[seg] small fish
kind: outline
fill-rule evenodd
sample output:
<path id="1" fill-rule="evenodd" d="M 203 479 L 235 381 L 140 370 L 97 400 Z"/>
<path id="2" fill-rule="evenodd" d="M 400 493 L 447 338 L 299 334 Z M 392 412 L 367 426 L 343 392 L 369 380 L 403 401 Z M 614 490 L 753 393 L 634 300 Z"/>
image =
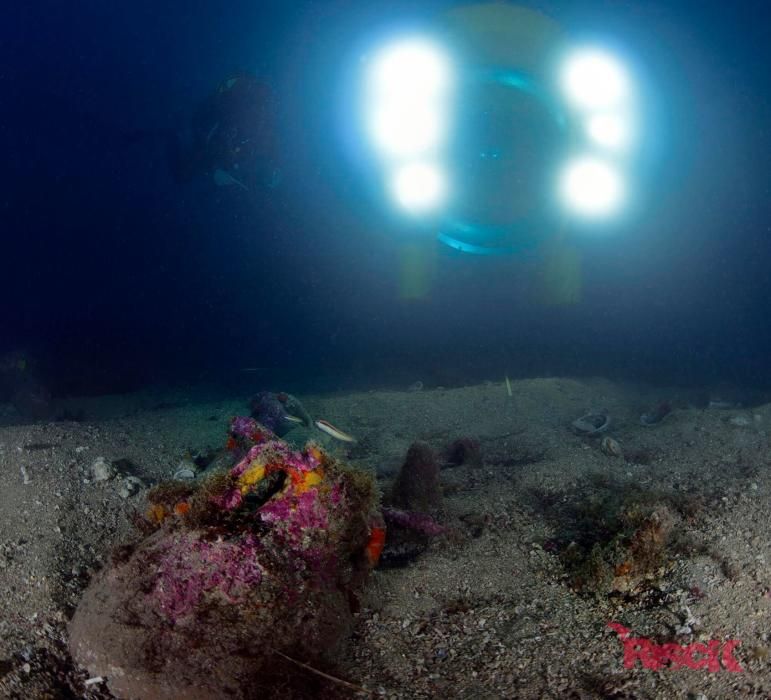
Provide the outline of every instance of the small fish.
<path id="1" fill-rule="evenodd" d="M 511 397 L 513 396 L 511 384 L 509 379 L 507 375 L 505 375 L 505 383 L 507 391 L 508 396 Z"/>
<path id="2" fill-rule="evenodd" d="M 287 414 L 286 413 L 283 417 L 284 420 L 294 423 L 299 424 L 303 424 L 306 422 L 301 418 L 293 415 Z"/>
<path id="3" fill-rule="evenodd" d="M 335 439 L 345 442 L 356 442 L 355 438 L 341 430 L 335 427 L 325 420 L 318 419 L 315 422 L 316 427 L 323 432 Z"/>

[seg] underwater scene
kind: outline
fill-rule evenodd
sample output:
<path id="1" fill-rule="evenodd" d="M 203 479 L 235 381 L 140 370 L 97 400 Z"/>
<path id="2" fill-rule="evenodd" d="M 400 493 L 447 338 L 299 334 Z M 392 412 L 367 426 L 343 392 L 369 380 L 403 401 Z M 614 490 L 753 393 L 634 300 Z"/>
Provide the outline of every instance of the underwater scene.
<path id="1" fill-rule="evenodd" d="M 4 6 L 0 26 L 0 589 L 0 698 L 112 700 L 431 700 L 714 700 L 771 697 L 771 8 L 762 3 L 670 0 L 331 0 L 63 2 L 31 0 Z"/>

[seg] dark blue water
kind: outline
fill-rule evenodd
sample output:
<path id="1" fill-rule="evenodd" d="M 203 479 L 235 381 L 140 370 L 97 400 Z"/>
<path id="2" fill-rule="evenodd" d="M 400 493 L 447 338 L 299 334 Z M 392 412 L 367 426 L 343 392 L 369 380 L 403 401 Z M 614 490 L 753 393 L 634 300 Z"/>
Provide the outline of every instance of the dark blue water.
<path id="1" fill-rule="evenodd" d="M 582 300 L 575 306 L 554 308 L 534 303 L 526 261 L 469 257 L 439 248 L 431 294 L 419 302 L 400 301 L 397 281 L 399 224 L 372 194 L 349 134 L 354 130 L 344 99 L 358 48 L 379 27 L 426 22 L 443 3 L 410 4 L 345 2 L 137 2 L 120 4 L 85 1 L 77 3 L 31 2 L 4 9 L 0 30 L 0 232 L 0 354 L 23 349 L 53 395 L 131 390 L 153 383 L 214 382 L 236 387 L 245 382 L 317 389 L 411 383 L 460 384 L 504 375 L 595 374 L 665 383 L 771 385 L 771 328 L 769 324 L 771 245 L 770 49 L 763 34 L 771 12 L 761 4 L 663 2 L 531 3 L 557 18 L 577 37 L 610 37 L 643 71 L 649 134 L 638 182 L 640 203 L 634 217 L 579 243 L 584 263 Z M 238 187 L 217 187 L 208 176 L 180 184 L 170 175 L 163 135 L 187 123 L 197 106 L 233 71 L 250 71 L 273 90 L 277 125 L 269 135 L 281 158 L 281 186 L 247 194 Z"/>

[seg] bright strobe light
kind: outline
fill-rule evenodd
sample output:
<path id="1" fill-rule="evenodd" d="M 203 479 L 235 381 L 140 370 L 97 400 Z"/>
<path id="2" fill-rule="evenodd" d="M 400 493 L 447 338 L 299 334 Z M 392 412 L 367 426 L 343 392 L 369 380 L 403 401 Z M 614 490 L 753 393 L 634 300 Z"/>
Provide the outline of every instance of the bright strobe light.
<path id="1" fill-rule="evenodd" d="M 610 165 L 604 161 L 590 157 L 584 157 L 568 164 L 562 175 L 560 189 L 565 204 L 577 214 L 589 217 L 602 217 L 611 215 L 619 209 L 624 195 L 624 187 L 619 173 Z"/>
<path id="2" fill-rule="evenodd" d="M 411 163 L 397 168 L 392 175 L 391 189 L 393 196 L 400 206 L 409 211 L 418 214 L 432 211 L 442 204 L 446 195 L 447 185 L 442 171 L 435 165 L 428 163 Z"/>
<path id="3" fill-rule="evenodd" d="M 447 96 L 451 79 L 450 63 L 443 51 L 427 40 L 409 39 L 387 46 L 373 59 L 367 78 L 366 102 L 365 107 L 368 130 L 375 146 L 387 157 L 399 159 L 421 157 L 441 146 L 447 131 Z"/>
<path id="4" fill-rule="evenodd" d="M 450 80 L 449 62 L 443 51 L 428 40 L 420 39 L 406 39 L 393 44 L 381 50 L 374 60 L 370 74 L 371 88 L 379 94 L 400 99 L 408 97 L 433 99 L 441 95 L 447 90 Z"/>
<path id="5" fill-rule="evenodd" d="M 628 98 L 630 87 L 628 75 L 620 63 L 610 55 L 598 50 L 584 50 L 574 54 L 567 59 L 562 75 L 562 85 L 568 99 L 578 108 L 589 110 L 605 109 L 617 106 Z"/>
<path id="6" fill-rule="evenodd" d="M 614 113 L 600 113 L 589 117 L 586 127 L 589 138 L 598 145 L 614 151 L 621 151 L 628 148 L 631 138 L 629 117 Z"/>
<path id="7" fill-rule="evenodd" d="M 425 153 L 438 147 L 443 139 L 445 129 L 444 120 L 437 110 L 428 105 L 419 103 L 413 103 L 382 105 L 377 108 L 372 116 L 370 125 L 371 135 L 381 151 L 391 157 L 408 157 Z"/>

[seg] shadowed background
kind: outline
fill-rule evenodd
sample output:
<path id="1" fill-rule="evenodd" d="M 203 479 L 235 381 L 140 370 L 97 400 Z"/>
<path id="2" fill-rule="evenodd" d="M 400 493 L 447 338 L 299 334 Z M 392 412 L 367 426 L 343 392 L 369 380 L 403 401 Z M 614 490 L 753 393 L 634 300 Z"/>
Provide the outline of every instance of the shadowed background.
<path id="1" fill-rule="evenodd" d="M 72 6 L 43 1 L 5 10 L 0 30 L 0 148 L 4 165 L 0 174 L 0 353 L 22 348 L 34 358 L 54 394 L 118 392 L 160 382 L 282 385 L 316 390 L 390 384 L 458 384 L 509 375 L 592 374 L 662 383 L 706 385 L 722 382 L 768 387 L 771 382 L 769 314 L 771 246 L 769 53 L 762 34 L 771 12 L 752 2 L 738 8 L 722 3 L 651 2 L 533 3 L 578 36 L 611 35 L 646 69 L 653 147 L 641 182 L 641 216 L 580 242 L 584 261 L 583 298 L 575 307 L 551 308 L 534 303 L 527 261 L 475 258 L 439 250 L 432 294 L 418 303 L 399 300 L 394 237 L 405 234 L 368 194 L 342 143 L 347 129 L 340 90 L 362 35 L 402 12 L 406 22 L 419 21 L 452 3 L 368 3 L 139 2 L 108 4 L 85 1 Z M 280 193 L 247 197 L 237 188 L 217 188 L 205 178 L 182 186 L 172 182 L 160 142 L 131 138 L 139 130 L 172 130 L 224 77 L 236 70 L 256 71 L 279 95 L 281 127 L 276 136 L 286 162 Z"/>

